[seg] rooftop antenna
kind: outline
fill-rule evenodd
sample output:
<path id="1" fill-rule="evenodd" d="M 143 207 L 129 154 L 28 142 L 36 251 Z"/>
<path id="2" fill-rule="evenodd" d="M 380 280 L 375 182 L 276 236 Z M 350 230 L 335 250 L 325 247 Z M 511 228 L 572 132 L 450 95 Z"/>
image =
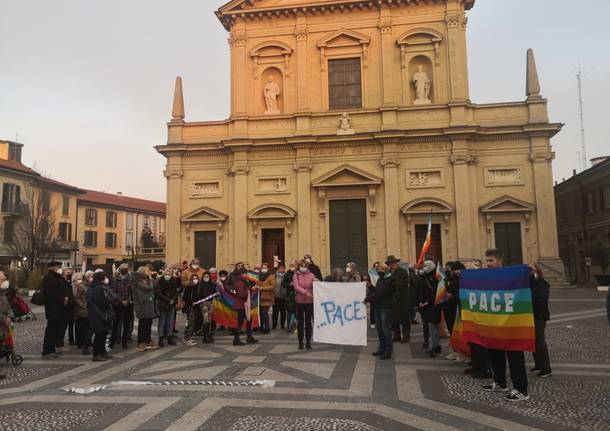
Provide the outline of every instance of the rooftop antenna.
<path id="1" fill-rule="evenodd" d="M 578 99 L 579 110 L 580 128 L 580 141 L 579 158 L 581 171 L 587 170 L 586 140 L 585 139 L 584 116 L 583 111 L 582 88 L 582 83 L 583 71 L 579 62 L 576 74 L 577 79 Z"/>

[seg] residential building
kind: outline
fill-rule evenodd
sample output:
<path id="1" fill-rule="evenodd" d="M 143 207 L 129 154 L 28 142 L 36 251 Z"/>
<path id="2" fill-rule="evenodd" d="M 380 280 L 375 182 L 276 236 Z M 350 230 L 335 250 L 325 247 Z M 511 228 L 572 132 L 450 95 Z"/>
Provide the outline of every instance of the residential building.
<path id="1" fill-rule="evenodd" d="M 559 258 L 553 190 L 551 138 L 561 130 L 561 124 L 549 122 L 546 101 L 542 96 L 532 50 L 526 54 L 526 94 L 523 101 L 477 104 L 470 100 L 466 41 L 467 11 L 475 5 L 475 0 L 394 1 L 390 0 L 322 1 L 232 0 L 215 12 L 229 35 L 231 105 L 230 118 L 218 121 L 185 121 L 182 80 L 177 78 L 167 142 L 156 149 L 167 158 L 167 257 L 170 262 L 199 257 L 205 265 L 229 267 L 237 261 L 255 262 L 293 259 L 310 253 L 325 273 L 352 260 L 364 268 L 392 253 L 407 262 L 414 262 L 424 240 L 429 212 L 433 219 L 433 259 L 441 261 L 481 258 L 489 246 L 504 249 L 507 264 L 539 262 L 555 286 L 563 280 L 563 264 Z"/>
<path id="2" fill-rule="evenodd" d="M 591 284 L 596 283 L 592 276 L 601 274 L 599 263 L 595 258 L 595 250 L 599 248 L 610 248 L 610 157 L 601 157 L 592 160 L 593 165 L 589 168 L 555 185 L 554 189 L 556 205 L 556 213 L 559 241 L 559 253 L 566 267 L 566 275 L 573 284 Z"/>
<path id="3" fill-rule="evenodd" d="M 85 262 L 87 266 L 125 261 L 165 261 L 165 204 L 158 202 L 102 192 L 87 190 L 78 199 L 78 225 L 77 234 L 80 244 L 80 252 L 75 265 Z"/>

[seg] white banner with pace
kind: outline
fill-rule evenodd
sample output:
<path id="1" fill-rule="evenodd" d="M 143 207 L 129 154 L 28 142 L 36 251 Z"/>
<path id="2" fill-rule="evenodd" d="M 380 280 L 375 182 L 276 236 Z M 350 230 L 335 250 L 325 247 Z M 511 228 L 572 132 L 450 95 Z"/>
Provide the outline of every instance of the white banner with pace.
<path id="1" fill-rule="evenodd" d="M 362 302 L 366 295 L 366 283 L 335 283 L 314 281 L 314 324 L 313 337 L 315 342 L 334 344 L 367 346 L 367 306 Z"/>

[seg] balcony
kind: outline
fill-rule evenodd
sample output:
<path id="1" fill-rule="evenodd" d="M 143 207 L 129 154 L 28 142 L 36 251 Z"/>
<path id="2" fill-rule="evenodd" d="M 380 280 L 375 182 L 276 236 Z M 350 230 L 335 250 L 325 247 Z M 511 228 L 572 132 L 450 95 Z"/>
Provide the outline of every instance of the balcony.
<path id="1" fill-rule="evenodd" d="M 152 248 L 141 248 L 140 251 L 140 255 L 144 256 L 153 255 L 165 255 L 165 248 L 163 247 L 154 247 Z"/>
<path id="2" fill-rule="evenodd" d="M 79 241 L 67 241 L 58 239 L 54 239 L 56 240 L 45 241 L 45 248 L 47 251 L 60 252 L 64 252 L 79 251 Z"/>

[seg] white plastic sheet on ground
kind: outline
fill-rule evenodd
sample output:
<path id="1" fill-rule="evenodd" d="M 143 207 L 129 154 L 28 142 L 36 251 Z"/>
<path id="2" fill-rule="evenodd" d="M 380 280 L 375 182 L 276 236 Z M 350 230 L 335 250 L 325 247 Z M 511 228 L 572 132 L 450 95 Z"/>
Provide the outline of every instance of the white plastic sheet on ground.
<path id="1" fill-rule="evenodd" d="M 362 302 L 366 295 L 366 283 L 332 283 L 315 281 L 314 286 L 314 332 L 313 337 L 315 342 L 334 344 L 367 346 L 367 322 L 366 305 Z"/>
<path id="2" fill-rule="evenodd" d="M 94 386 L 83 388 L 65 388 L 64 391 L 76 394 L 85 395 L 101 391 L 110 386 L 123 386 L 128 385 L 139 386 L 152 385 L 156 386 L 171 385 L 186 385 L 219 386 L 253 386 L 265 388 L 274 387 L 275 385 L 275 380 L 260 379 L 262 380 L 242 381 L 229 381 L 207 380 L 178 380 L 157 382 L 147 381 L 121 381 L 113 382 L 107 385 Z"/>

